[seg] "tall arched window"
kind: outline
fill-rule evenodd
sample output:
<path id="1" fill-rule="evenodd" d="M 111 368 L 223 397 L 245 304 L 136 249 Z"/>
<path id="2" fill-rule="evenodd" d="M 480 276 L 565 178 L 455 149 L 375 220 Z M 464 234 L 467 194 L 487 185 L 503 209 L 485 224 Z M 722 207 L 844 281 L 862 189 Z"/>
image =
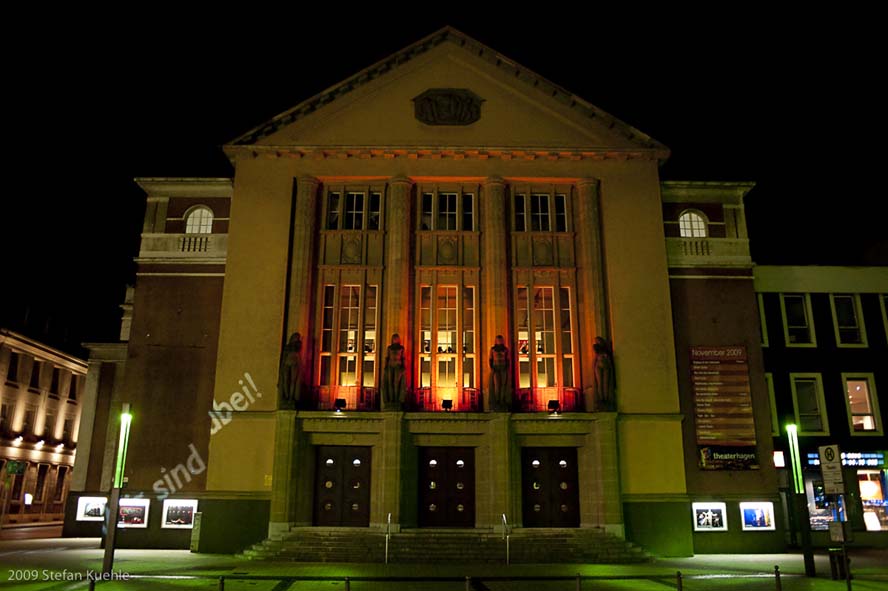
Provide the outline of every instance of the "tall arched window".
<path id="1" fill-rule="evenodd" d="M 703 214 L 694 210 L 686 210 L 679 215 L 679 228 L 681 237 L 707 237 L 707 223 Z"/>
<path id="2" fill-rule="evenodd" d="M 186 216 L 186 234 L 208 234 L 212 232 L 213 213 L 210 209 L 204 206 L 199 206 L 192 209 Z"/>

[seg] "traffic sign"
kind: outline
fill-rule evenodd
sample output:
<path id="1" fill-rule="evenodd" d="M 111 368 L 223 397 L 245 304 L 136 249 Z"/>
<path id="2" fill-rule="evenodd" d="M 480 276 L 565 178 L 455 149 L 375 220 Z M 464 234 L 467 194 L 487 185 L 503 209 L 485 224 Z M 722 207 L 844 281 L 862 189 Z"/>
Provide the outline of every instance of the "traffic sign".
<path id="1" fill-rule="evenodd" d="M 824 492 L 827 494 L 835 494 L 844 495 L 845 491 L 842 470 L 841 456 L 838 445 L 819 446 L 820 464 L 824 486 Z"/>

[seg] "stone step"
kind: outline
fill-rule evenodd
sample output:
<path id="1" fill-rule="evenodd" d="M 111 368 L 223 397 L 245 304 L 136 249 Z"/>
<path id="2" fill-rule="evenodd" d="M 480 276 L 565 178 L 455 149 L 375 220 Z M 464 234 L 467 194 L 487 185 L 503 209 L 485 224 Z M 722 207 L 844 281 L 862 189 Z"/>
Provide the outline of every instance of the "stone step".
<path id="1" fill-rule="evenodd" d="M 270 540 L 266 540 L 244 550 L 243 557 L 253 560 L 267 560 L 271 559 L 310 562 L 380 562 L 384 560 L 385 536 L 378 530 L 363 528 L 297 528 Z M 642 549 L 601 530 L 579 529 L 522 529 L 511 533 L 511 560 L 516 563 L 549 563 L 566 562 L 633 563 L 649 561 L 651 557 Z M 416 563 L 502 563 L 505 559 L 505 543 L 501 532 L 468 530 L 404 530 L 391 536 L 389 552 L 391 562 Z"/>

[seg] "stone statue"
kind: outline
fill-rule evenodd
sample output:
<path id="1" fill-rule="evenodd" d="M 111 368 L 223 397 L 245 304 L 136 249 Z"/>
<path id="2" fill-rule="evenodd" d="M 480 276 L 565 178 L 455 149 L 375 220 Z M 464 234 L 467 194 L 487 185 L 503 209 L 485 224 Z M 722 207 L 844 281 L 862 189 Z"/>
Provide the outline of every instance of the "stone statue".
<path id="1" fill-rule="evenodd" d="M 400 343 L 400 338 L 398 334 L 393 334 L 391 343 L 386 350 L 385 364 L 382 387 L 382 401 L 384 410 L 400 410 L 401 406 L 405 401 L 406 397 L 405 370 L 405 349 Z"/>
<path id="2" fill-rule="evenodd" d="M 611 348 L 607 340 L 601 337 L 596 337 L 593 347 L 595 358 L 593 367 L 594 371 L 594 411 L 616 411 L 615 396 L 616 385 L 615 376 L 615 370 Z"/>
<path id="3" fill-rule="evenodd" d="M 302 342 L 300 333 L 296 332 L 291 335 L 288 343 L 283 347 L 280 359 L 278 384 L 279 404 L 280 409 L 295 409 L 300 402 L 304 382 L 302 372 Z"/>
<path id="4" fill-rule="evenodd" d="M 496 335 L 495 344 L 491 347 L 489 355 L 489 364 L 491 371 L 488 387 L 491 409 L 495 411 L 509 411 L 512 403 L 511 376 L 511 363 L 509 350 L 506 346 L 503 335 Z"/>

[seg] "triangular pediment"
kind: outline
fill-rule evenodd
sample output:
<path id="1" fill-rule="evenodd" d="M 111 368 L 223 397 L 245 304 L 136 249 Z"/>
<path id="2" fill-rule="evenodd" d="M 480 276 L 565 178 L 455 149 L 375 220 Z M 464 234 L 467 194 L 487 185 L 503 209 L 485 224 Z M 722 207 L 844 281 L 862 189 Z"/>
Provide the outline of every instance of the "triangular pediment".
<path id="1" fill-rule="evenodd" d="M 646 153 L 663 159 L 669 152 L 662 144 L 470 38 L 448 27 L 414 44 L 317 95 L 235 140 L 229 146 L 250 146 L 317 148 L 350 147 L 409 149 L 511 149 Z"/>

